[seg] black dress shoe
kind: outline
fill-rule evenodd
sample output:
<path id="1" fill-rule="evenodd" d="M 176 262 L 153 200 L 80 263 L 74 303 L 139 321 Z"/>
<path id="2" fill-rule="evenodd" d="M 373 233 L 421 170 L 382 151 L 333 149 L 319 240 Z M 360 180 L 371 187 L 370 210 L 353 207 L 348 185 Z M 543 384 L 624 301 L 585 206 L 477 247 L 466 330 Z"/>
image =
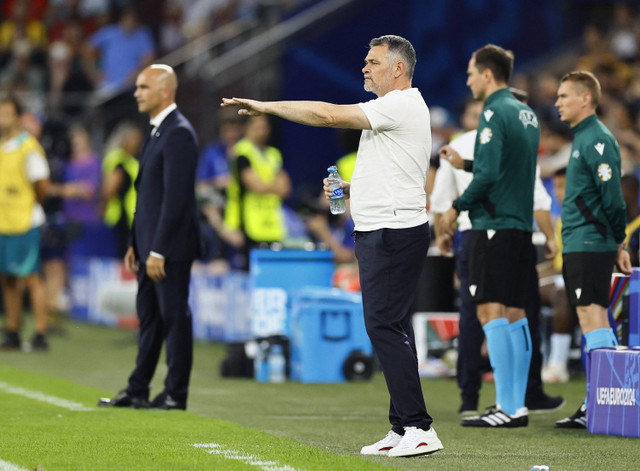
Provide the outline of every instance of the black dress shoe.
<path id="1" fill-rule="evenodd" d="M 174 399 L 169 395 L 164 393 L 160 393 L 150 404 L 151 409 L 166 410 L 186 410 L 186 401 L 178 401 Z"/>
<path id="2" fill-rule="evenodd" d="M 145 399 L 131 396 L 124 390 L 118 393 L 113 399 L 107 398 L 101 398 L 98 403 L 98 406 L 105 407 L 125 407 L 137 409 L 146 409 L 150 407 L 149 402 Z"/>

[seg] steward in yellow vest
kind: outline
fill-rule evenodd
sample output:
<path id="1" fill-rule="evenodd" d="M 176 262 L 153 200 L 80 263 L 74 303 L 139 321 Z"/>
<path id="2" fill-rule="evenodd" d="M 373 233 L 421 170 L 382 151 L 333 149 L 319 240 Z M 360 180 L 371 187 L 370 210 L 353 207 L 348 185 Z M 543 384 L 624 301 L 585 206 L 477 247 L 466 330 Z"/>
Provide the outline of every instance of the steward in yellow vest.
<path id="1" fill-rule="evenodd" d="M 103 181 L 101 195 L 104 206 L 104 224 L 114 229 L 119 253 L 123 256 L 128 245 L 130 232 L 134 216 L 136 201 L 136 192 L 134 184 L 139 171 L 139 162 L 135 155 L 139 152 L 143 137 L 142 130 L 132 125 L 126 125 L 123 134 L 121 145 L 107 154 L 103 159 L 102 168 Z"/>
<path id="2" fill-rule="evenodd" d="M 121 168 L 128 183 L 119 188 L 117 194 L 108 199 L 106 203 L 104 218 L 105 224 L 111 227 L 116 226 L 121 219 L 124 218 L 128 227 L 131 227 L 135 210 L 136 194 L 135 188 L 133 184 L 137 176 L 139 167 L 139 160 L 122 149 L 115 149 L 105 156 L 102 165 L 102 172 L 105 177 L 109 175 L 118 168 Z"/>
<path id="3" fill-rule="evenodd" d="M 27 159 L 31 153 L 37 153 L 44 156 L 44 151 L 35 138 L 26 132 L 22 132 L 13 139 L 0 140 L 0 234 L 11 235 L 24 234 L 30 230 L 33 210 L 37 200 L 35 189 L 27 174 Z"/>
<path id="4" fill-rule="evenodd" d="M 248 120 L 245 137 L 234 146 L 235 159 L 232 163 L 232 177 L 227 188 L 227 202 L 225 208 L 224 222 L 228 229 L 240 229 L 245 236 L 245 251 L 247 255 L 249 250 L 264 242 L 268 243 L 281 241 L 287 236 L 282 209 L 282 202 L 289 194 L 291 187 L 289 177 L 283 169 L 281 153 L 276 148 L 265 145 L 271 131 L 267 120 L 264 116 L 255 116 Z"/>

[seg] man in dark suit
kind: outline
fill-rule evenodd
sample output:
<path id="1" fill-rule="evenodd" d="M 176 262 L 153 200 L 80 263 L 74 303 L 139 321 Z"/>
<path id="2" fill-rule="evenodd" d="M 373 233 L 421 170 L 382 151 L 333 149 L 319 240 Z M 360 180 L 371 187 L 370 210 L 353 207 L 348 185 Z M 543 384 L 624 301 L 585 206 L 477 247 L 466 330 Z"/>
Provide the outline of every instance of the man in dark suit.
<path id="1" fill-rule="evenodd" d="M 164 65 L 152 65 L 143 70 L 137 77 L 135 95 L 139 111 L 149 115 L 151 127 L 140 155 L 140 168 L 135 184 L 137 195 L 136 209 L 132 230 L 132 240 L 124 258 L 125 268 L 138 275 L 137 311 L 140 327 L 136 367 L 130 375 L 127 388 L 112 399 L 102 399 L 98 405 L 117 407 L 172 409 L 186 409 L 189 379 L 192 363 L 192 322 L 188 299 L 191 265 L 200 252 L 197 211 L 195 195 L 195 173 L 198 156 L 197 138 L 191 124 L 177 109 L 175 102 L 177 79 L 172 67 Z M 168 371 L 163 391 L 149 403 L 149 386 L 159 359 L 163 341 L 166 341 L 166 352 Z"/>

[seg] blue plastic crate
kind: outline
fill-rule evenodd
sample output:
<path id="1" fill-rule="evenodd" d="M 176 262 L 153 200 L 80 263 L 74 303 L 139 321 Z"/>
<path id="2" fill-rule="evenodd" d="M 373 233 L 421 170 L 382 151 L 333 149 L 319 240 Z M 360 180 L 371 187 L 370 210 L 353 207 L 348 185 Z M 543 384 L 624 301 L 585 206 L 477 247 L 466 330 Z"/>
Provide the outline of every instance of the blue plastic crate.
<path id="1" fill-rule="evenodd" d="M 326 250 L 309 251 L 299 250 L 288 250 L 274 251 L 266 249 L 255 249 L 250 252 L 251 306 L 251 332 L 254 337 L 265 337 L 275 335 L 290 335 L 290 299 L 293 292 L 307 286 L 331 286 L 331 279 L 334 269 L 333 257 L 331 252 Z"/>
<path id="2" fill-rule="evenodd" d="M 305 383 L 328 382 L 343 382 L 347 380 L 344 371 L 345 362 L 351 361 L 357 357 L 362 357 L 363 364 L 372 365 L 372 347 L 365 329 L 361 295 L 333 288 L 308 287 L 298 291 L 293 295 L 291 304 L 292 320 L 291 353 L 291 379 Z"/>

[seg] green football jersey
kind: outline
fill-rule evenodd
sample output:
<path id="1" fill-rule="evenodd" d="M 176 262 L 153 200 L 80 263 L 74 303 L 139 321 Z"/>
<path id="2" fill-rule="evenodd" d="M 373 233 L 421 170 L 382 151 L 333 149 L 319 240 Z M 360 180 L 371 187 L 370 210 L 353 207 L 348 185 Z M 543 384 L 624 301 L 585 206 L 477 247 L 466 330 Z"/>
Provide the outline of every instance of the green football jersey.
<path id="1" fill-rule="evenodd" d="M 540 132 L 538 120 L 531 108 L 517 100 L 508 89 L 504 88 L 493 93 L 486 99 L 484 108 L 480 117 L 474 151 L 473 180 L 461 196 L 455 201 L 454 206 L 458 211 L 468 210 L 473 230 L 497 230 L 514 229 L 529 232 L 533 231 L 533 197 Z"/>
<path id="2" fill-rule="evenodd" d="M 565 195 L 562 207 L 562 231 L 563 253 L 578 252 L 597 252 L 616 251 L 618 245 L 625 240 L 626 206 L 623 199 L 620 181 L 620 170 L 621 160 L 619 146 L 614 136 L 594 114 L 579 123 L 573 129 L 575 135 L 566 175 Z"/>

